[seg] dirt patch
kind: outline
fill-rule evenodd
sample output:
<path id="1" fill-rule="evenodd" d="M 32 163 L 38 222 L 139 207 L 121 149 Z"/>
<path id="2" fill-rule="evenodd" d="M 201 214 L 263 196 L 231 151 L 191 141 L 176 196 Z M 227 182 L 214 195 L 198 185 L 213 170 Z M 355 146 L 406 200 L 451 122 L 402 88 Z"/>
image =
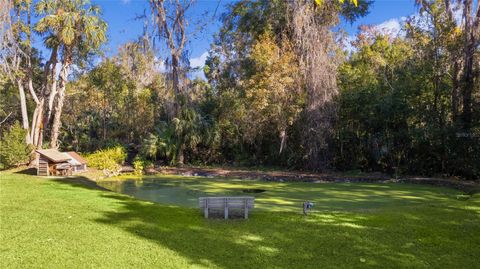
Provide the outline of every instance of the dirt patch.
<path id="1" fill-rule="evenodd" d="M 261 189 L 242 189 L 242 192 L 245 193 L 262 193 L 266 191 L 267 190 Z"/>

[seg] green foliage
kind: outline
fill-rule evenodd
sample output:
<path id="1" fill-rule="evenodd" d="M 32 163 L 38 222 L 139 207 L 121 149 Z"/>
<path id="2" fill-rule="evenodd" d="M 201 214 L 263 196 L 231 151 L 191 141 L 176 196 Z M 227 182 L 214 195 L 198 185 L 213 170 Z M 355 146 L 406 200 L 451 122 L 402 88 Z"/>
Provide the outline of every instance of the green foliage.
<path id="1" fill-rule="evenodd" d="M 399 161 L 405 156 L 409 138 L 406 128 L 408 125 L 407 120 L 414 112 L 405 101 L 408 96 L 414 88 L 405 87 L 405 74 L 398 71 L 408 66 L 412 49 L 404 42 L 398 40 L 390 44 L 387 37 L 380 36 L 369 46 L 365 46 L 352 56 L 349 62 L 342 66 L 340 74 L 342 91 L 338 100 L 340 107 L 337 128 L 337 141 L 338 151 L 336 155 L 336 167 L 340 169 L 350 169 L 361 168 L 365 170 L 371 169 L 392 172 L 400 165 Z"/>
<path id="2" fill-rule="evenodd" d="M 321 6 L 323 4 L 323 0 L 315 0 L 315 3 L 319 6 Z M 356 6 L 358 6 L 358 0 L 349 0 L 349 2 L 350 2 Z M 345 3 L 345 0 L 338 0 L 338 2 L 342 4 Z"/>
<path id="3" fill-rule="evenodd" d="M 118 56 L 113 59 L 105 60 L 88 73 L 69 85 L 71 95 L 67 97 L 67 104 L 63 123 L 71 128 L 65 128 L 64 137 L 73 143 L 65 143 L 75 148 L 81 148 L 86 151 L 104 147 L 111 141 L 123 144 L 131 144 L 140 145 L 140 152 L 143 157 L 156 161 L 159 157 L 164 159 L 168 162 L 174 162 L 179 153 L 194 148 L 202 142 L 209 141 L 208 136 L 205 140 L 202 134 L 209 134 L 206 125 L 211 123 L 211 118 L 205 119 L 201 111 L 201 107 L 204 101 L 208 84 L 197 81 L 191 81 L 189 95 L 178 101 L 189 105 L 174 104 L 175 98 L 171 89 L 165 87 L 164 77 L 156 68 L 154 53 L 142 39 L 138 42 L 127 43 L 121 48 Z M 182 108 L 177 116 L 175 112 L 177 105 Z"/>
<path id="4" fill-rule="evenodd" d="M 437 50 L 451 46 L 432 39 L 430 33 L 410 25 L 411 35 L 405 39 L 398 38 L 393 39 L 385 35 L 371 34 L 368 30 L 360 34 L 357 40 L 358 49 L 340 69 L 340 81 L 341 93 L 337 101 L 340 105 L 338 122 L 336 128 L 336 145 L 335 166 L 339 169 L 361 169 L 365 171 L 381 171 L 393 174 L 421 174 L 430 176 L 459 175 L 468 178 L 479 178 L 477 166 L 480 162 L 478 138 L 474 130 L 466 132 L 459 128 L 452 105 L 452 81 L 450 73 L 445 70 L 451 55 L 447 54 L 438 55 Z"/>
<path id="5" fill-rule="evenodd" d="M 45 15 L 38 20 L 35 26 L 35 30 L 42 35 L 48 35 L 45 39 L 47 47 L 50 47 L 61 44 L 71 48 L 76 47 L 79 53 L 84 57 L 89 53 L 98 49 L 106 40 L 106 36 L 107 24 L 99 17 L 100 13 L 99 6 L 91 5 L 89 0 L 40 0 L 35 7 L 37 15 Z"/>
<path id="6" fill-rule="evenodd" d="M 316 32 L 316 27 L 309 32 L 294 23 L 295 19 L 316 21 L 327 39 L 341 16 L 349 22 L 366 14 L 371 0 L 321 1 L 257 1 L 241 0 L 230 4 L 222 18 L 222 26 L 212 45 L 204 70 L 208 82 L 186 78 L 181 81 L 181 91 L 173 89 L 172 77 L 159 72 L 157 58 L 151 44 L 143 39 L 125 44 L 116 56 L 104 60 L 69 83 L 62 119 L 62 138 L 65 148 L 87 152 L 117 144 L 128 145 L 131 150 L 140 152 L 135 164 L 137 172 L 144 170 L 146 161 L 162 161 L 169 164 L 188 162 L 196 164 L 224 163 L 246 165 L 271 165 L 302 169 L 316 169 L 331 168 L 340 170 L 381 171 L 394 175 L 417 174 L 432 176 L 458 176 L 477 179 L 480 175 L 480 110 L 478 95 L 480 79 L 474 77 L 475 86 L 470 94 L 473 112 L 466 125 L 468 97 L 462 69 L 465 61 L 465 29 L 449 17 L 443 0 L 421 1 L 421 13 L 405 22 L 404 35 L 392 36 L 374 27 L 362 27 L 353 45 L 356 49 L 351 53 L 342 52 L 339 45 L 332 41 L 324 48 L 313 48 L 300 41 Z M 84 59 L 104 41 L 104 26 L 97 9 L 85 0 L 63 1 L 43 0 L 36 3 L 37 13 L 41 15 L 35 28 L 44 37 L 48 47 L 60 46 L 59 59 L 65 59 L 65 48 L 73 48 L 72 58 Z M 15 88 L 2 73 L 0 80 L 4 100 L 0 100 L 0 118 L 18 109 Z M 330 67 L 307 73 L 310 57 L 315 58 L 315 49 L 328 51 L 326 59 Z M 99 151 L 97 160 L 92 153 L 93 166 L 116 170 L 118 163 Z M 479 51 L 476 47 L 473 74 L 478 74 Z M 15 112 L 3 126 L 2 130 L 20 116 Z M 39 64 L 36 59 L 33 63 L 38 74 Z M 35 90 L 41 85 L 34 79 Z M 312 81 L 320 83 L 312 88 Z M 105 157 L 106 163 L 98 160 Z"/>
<path id="7" fill-rule="evenodd" d="M 123 66 L 122 62 L 118 63 L 112 58 L 101 63 L 89 73 L 69 85 L 71 95 L 67 97 L 66 113 L 63 119 L 64 123 L 72 128 L 65 128 L 64 137 L 71 141 L 84 150 L 94 150 L 98 148 L 107 146 L 107 142 L 113 141 L 123 144 L 133 143 L 138 145 L 142 143 L 154 129 L 154 121 L 160 121 L 160 117 L 164 116 L 164 106 L 168 106 L 168 99 L 163 99 L 166 95 L 164 87 L 161 83 L 161 74 L 153 73 L 149 75 L 150 81 L 143 81 L 149 85 L 144 85 L 137 80 L 133 79 L 134 73 L 127 71 L 127 67 Z"/>
<path id="8" fill-rule="evenodd" d="M 144 160 L 143 160 L 139 158 L 135 158 L 134 162 L 133 160 L 134 173 L 137 175 L 142 175 L 144 172 L 145 167 L 144 164 Z"/>
<path id="9" fill-rule="evenodd" d="M 193 153 L 197 148 L 201 144 L 209 146 L 215 138 L 214 129 L 212 129 L 209 121 L 201 116 L 201 112 L 193 108 L 182 108 L 179 118 L 174 118 L 169 122 L 160 122 L 156 129 L 156 134 L 150 134 L 148 138 L 143 141 L 141 151 L 144 156 L 151 158 L 155 160 L 157 155 L 166 158 L 170 164 L 175 164 L 179 153 L 186 150 Z"/>
<path id="10" fill-rule="evenodd" d="M 277 135 L 284 131 L 295 122 L 301 110 L 303 97 L 301 91 L 297 86 L 299 82 L 297 78 L 299 69 L 293 49 L 291 45 L 288 41 L 284 41 L 281 48 L 275 41 L 272 34 L 267 32 L 261 36 L 253 45 L 249 59 L 253 66 L 252 75 L 245 80 L 245 87 L 242 87 L 242 100 L 245 104 L 246 108 L 244 122 L 239 124 L 244 126 L 243 135 L 246 140 L 254 141 L 257 136 L 264 136 L 266 132 L 272 132 Z"/>
<path id="11" fill-rule="evenodd" d="M 134 172 L 136 175 L 140 175 L 144 174 L 145 170 L 153 167 L 153 163 L 150 161 L 143 158 L 138 155 L 137 155 L 134 160 L 133 162 Z"/>
<path id="12" fill-rule="evenodd" d="M 137 175 L 142 175 L 144 172 L 144 167 L 145 169 L 143 162 L 140 160 L 134 160 L 133 164 L 134 168 L 134 173 Z"/>
<path id="13" fill-rule="evenodd" d="M 174 160 L 176 159 L 177 149 L 177 145 L 175 133 L 175 128 L 173 124 L 169 124 L 165 122 L 160 122 L 159 126 L 157 127 L 158 141 L 157 145 L 161 156 L 165 158 L 170 164 L 174 164 Z"/>
<path id="14" fill-rule="evenodd" d="M 86 156 L 89 166 L 99 169 L 106 170 L 112 172 L 116 172 L 120 169 L 126 158 L 126 153 L 125 149 L 121 146 L 117 146 L 111 148 L 101 149 L 93 153 Z"/>
<path id="15" fill-rule="evenodd" d="M 150 133 L 143 141 L 140 152 L 141 155 L 151 159 L 156 160 L 157 156 L 159 153 L 163 145 L 159 140 L 158 136 L 154 135 L 155 134 Z"/>
<path id="16" fill-rule="evenodd" d="M 32 152 L 32 148 L 26 144 L 25 140 L 26 136 L 26 131 L 20 126 L 19 122 L 15 122 L 3 135 L 0 141 L 0 164 L 6 168 L 23 164 L 28 163 L 29 159 Z"/>

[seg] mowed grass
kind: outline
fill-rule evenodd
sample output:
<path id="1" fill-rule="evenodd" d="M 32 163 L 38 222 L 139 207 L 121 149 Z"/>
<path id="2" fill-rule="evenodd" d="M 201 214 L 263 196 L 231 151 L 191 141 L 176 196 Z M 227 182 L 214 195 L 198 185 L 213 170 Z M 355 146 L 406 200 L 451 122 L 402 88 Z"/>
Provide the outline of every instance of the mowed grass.
<path id="1" fill-rule="evenodd" d="M 0 268 L 286 268 L 479 268 L 480 246 L 480 195 L 476 194 L 466 201 L 457 200 L 456 195 L 461 193 L 452 190 L 425 186 L 391 185 L 384 191 L 392 196 L 390 201 L 387 193 L 372 206 L 368 206 L 368 195 L 374 195 L 368 185 L 358 185 L 354 191 L 359 200 L 357 209 L 354 200 L 342 205 L 341 199 L 352 199 L 344 193 L 352 186 L 339 184 L 328 196 L 332 201 L 332 209 L 328 208 L 329 199 L 325 198 L 314 214 L 307 217 L 293 211 L 278 211 L 260 210 L 254 211 L 249 220 L 205 220 L 198 209 L 154 203 L 135 199 L 128 196 L 96 189 L 82 183 L 80 179 L 45 179 L 27 175 L 4 172 L 0 174 Z M 412 204 L 410 197 L 423 197 Z M 362 188 L 367 196 L 362 196 Z"/>

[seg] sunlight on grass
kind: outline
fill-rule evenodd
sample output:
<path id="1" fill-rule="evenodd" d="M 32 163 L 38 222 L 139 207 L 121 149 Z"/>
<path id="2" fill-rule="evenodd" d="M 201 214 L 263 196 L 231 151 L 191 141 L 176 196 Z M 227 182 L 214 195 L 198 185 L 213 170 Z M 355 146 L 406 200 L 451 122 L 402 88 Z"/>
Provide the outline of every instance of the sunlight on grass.
<path id="1" fill-rule="evenodd" d="M 249 241 L 258 242 L 263 240 L 263 238 L 257 235 L 253 235 L 252 234 L 248 235 L 242 235 L 240 238 L 244 240 Z"/>
<path id="2" fill-rule="evenodd" d="M 458 191 L 441 188 L 395 184 L 374 185 L 364 184 L 338 184 L 276 183 L 249 181 L 207 180 L 164 177 L 160 183 L 156 177 L 114 186 L 123 191 L 142 189 L 144 199 L 156 202 L 138 200 L 125 195 L 103 191 L 87 185 L 79 178 L 52 180 L 18 174 L 0 173 L 0 190 L 0 268 L 74 268 L 86 264 L 93 268 L 297 268 L 301 265 L 306 268 L 360 268 L 365 267 L 386 268 L 473 268 L 478 267 L 480 218 L 480 196 L 476 195 L 465 201 L 457 200 Z M 238 189 L 255 188 L 267 189 L 264 193 L 247 194 L 256 196 L 258 205 L 247 220 L 204 219 L 200 210 L 196 208 L 196 195 L 205 195 L 211 187 L 221 193 L 242 194 Z M 306 198 L 317 203 L 309 216 L 302 216 L 301 203 Z M 423 197 L 419 200 L 401 196 Z"/>
<path id="3" fill-rule="evenodd" d="M 261 253 L 268 255 L 274 255 L 278 253 L 279 251 L 278 249 L 271 247 L 263 246 L 259 246 L 258 249 Z"/>

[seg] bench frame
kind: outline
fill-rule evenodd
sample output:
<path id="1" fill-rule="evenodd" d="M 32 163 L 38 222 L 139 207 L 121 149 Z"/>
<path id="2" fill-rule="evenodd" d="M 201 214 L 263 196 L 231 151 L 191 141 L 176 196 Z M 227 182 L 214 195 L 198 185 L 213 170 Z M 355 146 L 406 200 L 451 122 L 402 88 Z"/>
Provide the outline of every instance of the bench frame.
<path id="1" fill-rule="evenodd" d="M 205 218 L 208 218 L 209 214 L 209 209 L 223 209 L 224 213 L 224 219 L 228 219 L 229 215 L 229 209 L 243 209 L 244 217 L 246 219 L 248 219 L 248 213 L 250 209 L 254 207 L 254 202 L 255 198 L 250 196 L 246 197 L 238 197 L 232 196 L 230 197 L 199 197 L 199 202 L 200 208 L 203 208 Z M 235 200 L 237 203 L 235 206 L 229 204 L 229 200 Z M 238 204 L 239 199 L 243 201 L 243 206 L 240 207 Z M 215 203 L 212 205 L 213 201 Z"/>

